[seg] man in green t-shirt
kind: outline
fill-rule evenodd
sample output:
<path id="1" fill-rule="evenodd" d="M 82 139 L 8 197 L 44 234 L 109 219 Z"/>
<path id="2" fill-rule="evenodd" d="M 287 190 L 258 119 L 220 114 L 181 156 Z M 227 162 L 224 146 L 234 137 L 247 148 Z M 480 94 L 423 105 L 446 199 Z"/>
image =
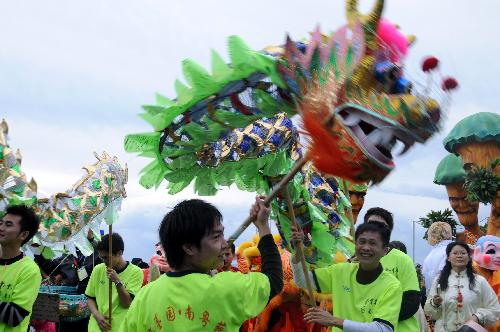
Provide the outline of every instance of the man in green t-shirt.
<path id="1" fill-rule="evenodd" d="M 381 260 L 384 270 L 390 272 L 400 281 L 403 293 L 402 301 L 399 316 L 399 321 L 395 330 L 398 332 L 420 332 L 420 327 L 416 315 L 420 305 L 420 301 L 421 293 L 417 274 L 412 260 L 409 256 L 397 249 L 391 249 Z M 394 223 L 392 213 L 380 207 L 369 208 L 364 217 L 364 223 L 379 223 L 385 225 L 392 232 Z"/>
<path id="2" fill-rule="evenodd" d="M 221 264 L 227 243 L 224 239 L 222 220 L 222 215 L 213 205 L 198 199 L 185 200 L 176 205 L 162 220 L 159 230 L 159 236 L 166 253 L 166 258 L 172 270 L 153 282 L 145 286 L 134 300 L 121 329 L 124 332 L 179 331 L 187 332 L 192 331 L 237 331 L 244 321 L 258 315 L 272 297 L 280 292 L 283 286 L 281 259 L 268 224 L 270 208 L 265 206 L 262 198 L 258 197 L 250 212 L 255 219 L 254 223 L 260 235 L 259 249 L 262 261 L 262 273 L 253 272 L 248 274 L 229 272 L 221 272 L 211 276 L 208 272 Z"/>
<path id="3" fill-rule="evenodd" d="M 399 281 L 391 274 L 385 271 L 380 263 L 380 258 L 387 253 L 390 233 L 388 228 L 377 224 L 361 224 L 355 232 L 355 250 L 359 263 L 340 263 L 324 268 L 319 268 L 310 272 L 310 279 L 314 281 L 318 292 L 332 294 L 333 314 L 316 307 L 310 308 L 303 318 L 308 322 L 333 327 L 333 331 L 392 332 L 397 324 L 402 293 Z M 299 259 L 294 255 L 292 262 L 295 282 L 302 288 L 306 287 L 304 274 L 299 264 Z M 302 232 L 295 229 L 292 235 L 293 242 L 302 241 L 303 237 Z"/>
<path id="4" fill-rule="evenodd" d="M 123 256 L 124 246 L 123 240 L 119 234 L 113 232 L 112 237 L 112 257 L 109 256 L 109 235 L 103 236 L 97 247 L 98 254 L 104 263 L 97 265 L 93 270 L 88 284 L 85 293 L 88 298 L 88 303 L 91 314 L 88 327 L 88 332 L 111 331 L 119 331 L 121 325 L 124 320 L 131 303 L 134 297 L 139 291 L 142 285 L 143 277 L 143 273 L 140 268 L 126 261 Z M 109 319 L 109 282 L 113 282 L 112 293 L 112 320 L 110 325 Z"/>
<path id="5" fill-rule="evenodd" d="M 29 258 L 25 256 L 20 250 L 21 246 L 28 242 L 38 231 L 39 223 L 39 219 L 31 208 L 21 205 L 16 206 L 11 206 L 6 209 L 5 214 L 0 221 L 0 244 L 1 248 L 0 269 L 0 332 L 8 331 L 11 332 L 23 332 L 27 331 L 31 314 L 32 307 L 37 297 L 39 288 L 41 283 L 41 273 L 37 265 Z"/>

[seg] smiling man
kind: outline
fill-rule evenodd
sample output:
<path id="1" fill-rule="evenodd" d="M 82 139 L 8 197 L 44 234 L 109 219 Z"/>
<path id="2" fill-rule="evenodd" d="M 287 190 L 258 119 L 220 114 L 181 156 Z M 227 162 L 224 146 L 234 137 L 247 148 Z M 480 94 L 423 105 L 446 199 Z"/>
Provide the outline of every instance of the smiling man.
<path id="1" fill-rule="evenodd" d="M 20 247 L 26 243 L 35 235 L 38 230 L 39 224 L 39 219 L 32 209 L 23 205 L 8 207 L 4 216 L 0 221 L 0 243 L 2 250 L 0 261 L 1 268 L 0 269 L 0 332 L 8 331 L 11 332 L 27 332 L 33 304 L 37 297 L 41 281 L 41 274 L 38 266 L 21 252 Z"/>
<path id="2" fill-rule="evenodd" d="M 319 268 L 309 273 L 314 281 L 318 292 L 332 294 L 333 308 L 333 313 L 314 307 L 309 309 L 303 318 L 308 322 L 333 327 L 333 331 L 361 332 L 392 332 L 397 324 L 402 293 L 399 281 L 390 273 L 384 270 L 380 262 L 381 258 L 387 253 L 390 234 L 388 228 L 378 224 L 361 224 L 355 232 L 355 251 L 358 258 L 358 263 L 340 263 L 324 268 Z M 306 287 L 305 278 L 298 257 L 294 256 L 292 260 L 295 281 L 302 288 Z M 294 242 L 302 241 L 303 235 L 300 231 L 294 230 L 292 237 Z"/>
<path id="3" fill-rule="evenodd" d="M 155 281 L 145 286 L 133 302 L 121 331 L 126 332 L 165 331 L 237 331 L 244 321 L 258 315 L 272 297 L 280 292 L 283 286 L 283 279 L 280 255 L 270 231 L 268 223 L 270 208 L 265 206 L 262 198 L 258 197 L 250 212 L 255 219 L 254 223 L 260 235 L 259 247 L 262 257 L 262 273 L 257 272 L 245 274 L 230 272 L 221 272 L 211 276 L 208 272 L 222 264 L 227 243 L 224 239 L 222 219 L 222 215 L 213 205 L 198 199 L 186 200 L 176 205 L 162 220 L 159 230 L 159 236 L 166 253 L 167 260 L 173 271 L 165 274 Z"/>
<path id="4" fill-rule="evenodd" d="M 420 327 L 416 315 L 421 302 L 421 292 L 417 274 L 412 259 L 406 254 L 396 249 L 391 249 L 380 261 L 385 271 L 389 272 L 395 276 L 401 284 L 403 293 L 398 323 L 395 327 L 395 331 L 402 332 L 420 332 Z M 380 207 L 369 208 L 364 217 L 364 223 L 374 223 L 384 225 L 392 232 L 394 224 L 392 213 Z"/>

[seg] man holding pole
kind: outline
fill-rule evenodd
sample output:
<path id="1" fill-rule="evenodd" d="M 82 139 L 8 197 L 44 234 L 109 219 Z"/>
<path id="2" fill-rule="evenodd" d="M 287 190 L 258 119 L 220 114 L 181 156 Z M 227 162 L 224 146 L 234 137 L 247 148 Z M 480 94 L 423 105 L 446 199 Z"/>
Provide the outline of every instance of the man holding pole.
<path id="1" fill-rule="evenodd" d="M 227 272 L 221 272 L 211 276 L 208 272 L 221 263 L 227 242 L 224 238 L 224 228 L 221 214 L 213 205 L 198 199 L 185 200 L 176 205 L 162 220 L 159 231 L 160 239 L 165 250 L 168 263 L 172 269 L 154 282 L 146 285 L 134 301 L 121 328 L 122 332 L 175 331 L 237 331 L 244 321 L 259 314 L 271 298 L 282 290 L 283 282 L 281 259 L 268 224 L 270 208 L 265 206 L 263 198 L 258 197 L 249 214 L 260 234 L 259 248 L 262 259 L 262 273 L 254 272 L 246 274 Z"/>
<path id="2" fill-rule="evenodd" d="M 124 321 L 128 309 L 134 297 L 140 289 L 143 281 L 143 273 L 140 268 L 124 260 L 123 254 L 124 248 L 124 244 L 123 240 L 119 234 L 113 233 L 110 240 L 109 235 L 104 235 L 97 246 L 97 250 L 101 259 L 105 262 L 96 266 L 92 272 L 85 294 L 88 298 L 88 303 L 91 314 L 88 331 L 90 332 L 111 331 L 119 331 L 121 323 Z M 109 307 L 109 282 L 113 283 L 111 291 L 111 313 L 112 319 L 110 323 L 109 319 L 110 315 Z M 111 245 L 111 257 L 109 254 L 110 243 Z"/>
<path id="3" fill-rule="evenodd" d="M 391 249 L 385 256 L 381 258 L 381 263 L 384 268 L 384 270 L 394 275 L 400 281 L 403 293 L 398 322 L 395 330 L 398 332 L 419 332 L 420 329 L 416 314 L 420 306 L 421 292 L 415 267 L 411 258 L 406 254 L 396 249 Z M 372 207 L 365 213 L 364 220 L 365 223 L 375 223 L 384 225 L 392 232 L 394 224 L 392 213 L 380 207 Z"/>
<path id="4" fill-rule="evenodd" d="M 390 234 L 388 227 L 377 224 L 361 224 L 355 232 L 355 251 L 360 263 L 340 263 L 324 268 L 318 268 L 308 273 L 315 284 L 317 292 L 332 294 L 333 312 L 328 312 L 322 309 L 315 307 L 310 308 L 304 316 L 305 321 L 331 327 L 333 331 L 360 332 L 393 332 L 397 325 L 402 294 L 400 282 L 390 273 L 384 270 L 380 262 L 381 258 L 387 253 Z M 299 264 L 299 257 L 295 254 L 292 261 L 295 281 L 299 287 L 306 288 L 305 275 L 302 268 Z M 303 233 L 295 226 L 291 236 L 295 243 L 300 243 L 303 239 Z"/>

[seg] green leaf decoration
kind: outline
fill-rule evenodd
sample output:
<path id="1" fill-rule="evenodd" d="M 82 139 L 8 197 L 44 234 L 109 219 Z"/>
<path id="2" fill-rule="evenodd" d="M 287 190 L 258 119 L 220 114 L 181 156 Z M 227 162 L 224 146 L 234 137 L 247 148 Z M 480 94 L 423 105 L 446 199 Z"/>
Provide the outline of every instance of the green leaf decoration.
<path id="1" fill-rule="evenodd" d="M 148 189 L 155 187 L 157 188 L 163 179 L 165 175 L 168 171 L 168 168 L 160 161 L 155 160 L 151 163 L 143 170 L 143 174 L 140 179 L 140 184 L 144 187 Z"/>
<path id="2" fill-rule="evenodd" d="M 500 177 L 494 173 L 494 169 L 500 164 L 500 159 L 496 159 L 491 163 L 490 167 L 485 168 L 483 167 L 474 166 L 467 172 L 464 187 L 467 193 L 467 200 L 474 202 L 478 201 L 484 204 L 491 204 L 496 200 L 498 191 L 500 191 Z"/>
<path id="3" fill-rule="evenodd" d="M 282 80 L 280 75 L 276 67 L 278 60 L 271 56 L 261 53 L 255 52 L 254 56 L 257 65 L 256 69 L 268 75 L 271 79 L 273 83 L 282 88 L 286 86 Z"/>
<path id="4" fill-rule="evenodd" d="M 190 179 L 185 179 L 180 182 L 176 183 L 169 183 L 167 189 L 168 187 L 168 192 L 170 195 L 174 195 L 180 192 L 184 189 L 190 184 L 192 180 Z"/>
<path id="5" fill-rule="evenodd" d="M 176 102 L 158 93 L 156 95 L 156 103 L 160 106 L 162 106 L 168 108 L 174 105 L 175 103 Z"/>
<path id="6" fill-rule="evenodd" d="M 254 63 L 253 51 L 249 47 L 239 36 L 230 36 L 228 39 L 228 45 L 231 62 L 233 67 L 238 69 L 244 71 L 244 68 L 248 68 L 252 72 L 254 68 L 250 68 Z"/>
<path id="7" fill-rule="evenodd" d="M 189 59 L 183 60 L 183 69 L 184 75 L 187 81 L 191 86 L 194 93 L 203 97 L 211 92 L 214 88 L 215 82 L 210 75 L 205 69 L 195 62 Z"/>
<path id="8" fill-rule="evenodd" d="M 193 154 L 188 154 L 190 155 L 185 155 L 174 159 L 169 165 L 168 163 L 168 168 L 172 169 L 173 170 L 178 170 L 183 169 L 190 168 L 195 165 L 197 161 L 197 157 Z"/>
<path id="9" fill-rule="evenodd" d="M 218 186 L 217 183 L 213 177 L 210 169 L 204 169 L 204 171 L 199 174 L 196 178 L 194 186 L 195 186 L 195 191 L 201 196 L 212 196 L 216 194 L 218 190 Z"/>
<path id="10" fill-rule="evenodd" d="M 175 88 L 177 96 L 178 102 L 178 104 L 183 104 L 189 102 L 193 96 L 191 90 L 179 80 L 175 80 Z"/>
<path id="11" fill-rule="evenodd" d="M 188 183 L 192 181 L 197 174 L 199 173 L 199 169 L 194 168 L 190 168 L 188 169 L 180 170 L 176 170 L 168 172 L 164 175 L 164 178 L 168 181 L 172 183 L 183 182 L 188 181 Z"/>
<path id="12" fill-rule="evenodd" d="M 163 107 L 165 106 L 147 105 L 142 106 L 142 107 L 146 112 L 148 114 L 154 117 L 160 115 L 164 114 L 167 112 L 167 108 Z"/>
<path id="13" fill-rule="evenodd" d="M 221 121 L 225 123 L 230 127 L 235 128 L 243 128 L 260 118 L 259 116 L 252 116 L 248 115 L 236 114 L 228 111 L 218 110 L 215 113 L 216 118 Z"/>
<path id="14" fill-rule="evenodd" d="M 225 77 L 231 76 L 232 70 L 226 63 L 222 58 L 216 51 L 212 49 L 211 52 L 211 63 L 212 73 L 213 77 L 218 81 L 222 81 Z"/>

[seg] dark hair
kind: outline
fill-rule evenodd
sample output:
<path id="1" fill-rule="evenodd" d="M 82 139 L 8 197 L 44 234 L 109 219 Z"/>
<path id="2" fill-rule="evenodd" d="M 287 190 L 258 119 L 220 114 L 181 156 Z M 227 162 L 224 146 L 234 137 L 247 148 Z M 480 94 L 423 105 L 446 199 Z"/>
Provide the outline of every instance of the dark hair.
<path id="1" fill-rule="evenodd" d="M 474 270 L 472 264 L 471 250 L 469 246 L 465 243 L 460 241 L 456 241 L 448 244 L 446 248 L 446 252 L 447 258 L 445 265 L 439 275 L 438 281 L 438 285 L 440 285 L 441 290 L 444 291 L 448 288 L 448 281 L 452 268 L 450 261 L 448 259 L 452 250 L 456 246 L 460 246 L 464 248 L 467 252 L 469 256 L 469 261 L 466 267 L 466 271 L 469 281 L 469 289 L 473 288 L 475 284 L 475 279 Z"/>
<path id="2" fill-rule="evenodd" d="M 390 232 L 389 228 L 385 225 L 379 222 L 371 222 L 369 223 L 364 223 L 357 227 L 356 231 L 355 232 L 355 241 L 357 240 L 360 235 L 366 232 L 374 232 L 379 234 L 384 246 L 387 247 L 389 243 L 390 237 Z"/>
<path id="3" fill-rule="evenodd" d="M 117 233 L 113 233 L 112 236 L 112 254 L 115 255 L 121 250 L 123 254 L 124 248 L 124 242 L 121 236 Z M 103 251 L 108 252 L 109 250 L 109 234 L 107 234 L 102 237 L 100 242 L 98 242 L 97 246 L 97 250 L 99 251 Z"/>
<path id="4" fill-rule="evenodd" d="M 375 215 L 380 216 L 386 222 L 389 229 L 392 232 L 394 224 L 393 217 L 392 213 L 385 209 L 378 207 L 375 207 L 368 209 L 364 216 L 364 223 L 367 223 L 370 216 Z"/>
<path id="5" fill-rule="evenodd" d="M 131 264 L 138 266 L 141 262 L 143 262 L 142 258 L 132 258 L 131 262 L 130 260 Z"/>
<path id="6" fill-rule="evenodd" d="M 149 268 L 149 264 L 148 264 L 141 259 L 143 258 L 132 258 L 131 262 L 132 264 L 137 266 L 142 269 L 146 269 Z"/>
<path id="7" fill-rule="evenodd" d="M 407 253 L 407 249 L 405 244 L 403 242 L 399 241 L 392 241 L 389 243 L 389 247 L 392 248 L 397 249 L 405 253 L 405 254 Z"/>
<path id="8" fill-rule="evenodd" d="M 5 214 L 10 214 L 15 215 L 21 217 L 20 222 L 21 232 L 28 231 L 28 235 L 26 239 L 22 242 L 22 246 L 34 237 L 33 236 L 37 233 L 39 228 L 40 220 L 32 208 L 25 205 L 15 205 L 7 207 Z"/>
<path id="9" fill-rule="evenodd" d="M 186 244 L 192 244 L 199 247 L 201 239 L 206 235 L 210 233 L 216 224 L 222 222 L 222 216 L 218 209 L 211 204 L 199 199 L 190 199 L 179 203 L 169 212 L 164 217 L 159 228 L 159 235 L 162 245 L 166 252 L 166 258 L 169 265 L 174 269 L 180 267 L 183 262 L 185 253 L 183 247 Z"/>

